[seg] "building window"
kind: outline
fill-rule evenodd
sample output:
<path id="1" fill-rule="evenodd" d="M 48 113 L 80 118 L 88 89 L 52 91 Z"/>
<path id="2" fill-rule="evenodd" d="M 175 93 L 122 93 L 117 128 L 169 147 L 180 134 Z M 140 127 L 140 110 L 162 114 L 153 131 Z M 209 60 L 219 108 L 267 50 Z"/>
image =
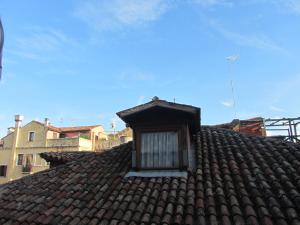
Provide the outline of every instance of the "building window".
<path id="1" fill-rule="evenodd" d="M 179 168 L 178 136 L 178 132 L 172 131 L 168 132 L 153 132 L 141 133 L 141 168 L 148 169 L 163 168 L 170 169 Z"/>
<path id="2" fill-rule="evenodd" d="M 23 165 L 24 154 L 18 154 L 17 163 L 17 165 Z"/>
<path id="3" fill-rule="evenodd" d="M 24 159 L 23 162 L 22 172 L 24 173 L 28 173 L 32 172 L 33 160 L 33 154 L 26 154 Z"/>
<path id="4" fill-rule="evenodd" d="M 18 166 L 22 166 L 22 165 L 24 166 L 33 165 L 33 154 L 18 154 L 17 163 Z"/>
<path id="5" fill-rule="evenodd" d="M 34 141 L 35 133 L 36 132 L 29 132 L 28 138 L 29 142 L 33 142 Z"/>
<path id="6" fill-rule="evenodd" d="M 6 177 L 7 167 L 6 165 L 0 165 L 0 177 Z"/>
<path id="7" fill-rule="evenodd" d="M 32 165 L 33 163 L 33 154 L 26 154 L 25 159 L 25 165 Z"/>

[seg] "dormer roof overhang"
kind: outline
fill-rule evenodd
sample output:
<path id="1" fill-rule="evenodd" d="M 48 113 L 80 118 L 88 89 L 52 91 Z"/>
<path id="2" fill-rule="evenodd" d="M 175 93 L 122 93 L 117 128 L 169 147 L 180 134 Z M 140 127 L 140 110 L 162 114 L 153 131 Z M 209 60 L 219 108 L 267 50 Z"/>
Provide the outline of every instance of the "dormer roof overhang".
<path id="1" fill-rule="evenodd" d="M 177 112 L 181 112 L 192 118 L 192 121 L 190 121 L 190 125 L 197 130 L 199 130 L 200 126 L 200 108 L 189 105 L 181 104 L 170 102 L 163 100 L 157 99 L 155 99 L 147 103 L 143 104 L 118 112 L 117 115 L 127 124 L 131 125 L 132 121 L 135 116 L 144 112 L 153 110 L 154 109 L 159 109 L 172 111 Z"/>

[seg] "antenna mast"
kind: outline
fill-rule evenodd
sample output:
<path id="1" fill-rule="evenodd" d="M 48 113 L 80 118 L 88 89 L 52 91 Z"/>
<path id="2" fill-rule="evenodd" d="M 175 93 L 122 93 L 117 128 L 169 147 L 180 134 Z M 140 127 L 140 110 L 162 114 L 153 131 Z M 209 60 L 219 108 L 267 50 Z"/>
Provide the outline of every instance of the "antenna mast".
<path id="1" fill-rule="evenodd" d="M 233 63 L 239 59 L 239 55 L 231 55 L 233 56 L 229 56 L 225 58 L 229 61 L 229 69 L 230 81 L 230 85 L 233 104 L 232 104 L 234 112 L 234 118 L 237 119 L 236 101 L 235 94 L 233 78 L 233 71 L 232 66 L 233 68 Z"/>

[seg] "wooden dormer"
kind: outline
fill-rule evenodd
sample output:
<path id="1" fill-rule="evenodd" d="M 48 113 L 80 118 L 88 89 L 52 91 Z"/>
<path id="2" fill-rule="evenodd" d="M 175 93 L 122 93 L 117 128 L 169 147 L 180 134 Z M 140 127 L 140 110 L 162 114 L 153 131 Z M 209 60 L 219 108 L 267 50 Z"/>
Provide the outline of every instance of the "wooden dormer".
<path id="1" fill-rule="evenodd" d="M 154 97 L 152 101 L 117 113 L 117 114 L 127 125 L 133 129 L 133 141 L 132 164 L 132 168 L 135 170 L 184 170 L 190 167 L 193 167 L 194 156 L 193 135 L 200 129 L 200 108 L 191 106 L 164 101 Z"/>

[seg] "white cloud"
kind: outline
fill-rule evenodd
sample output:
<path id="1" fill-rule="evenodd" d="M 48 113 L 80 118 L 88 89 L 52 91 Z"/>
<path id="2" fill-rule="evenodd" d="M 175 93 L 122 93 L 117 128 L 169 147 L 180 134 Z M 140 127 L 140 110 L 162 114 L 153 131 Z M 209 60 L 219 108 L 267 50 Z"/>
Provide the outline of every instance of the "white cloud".
<path id="1" fill-rule="evenodd" d="M 137 103 L 137 105 L 143 104 L 145 100 L 145 96 L 141 95 L 142 96 L 139 96 Z"/>
<path id="2" fill-rule="evenodd" d="M 285 3 L 287 7 L 291 10 L 296 13 L 299 13 L 300 15 L 300 0 L 285 0 Z"/>
<path id="3" fill-rule="evenodd" d="M 19 49 L 15 50 L 8 49 L 5 51 L 9 54 L 23 58 L 31 60 L 43 61 L 40 57 L 40 56 L 36 54 L 29 51 L 27 51 Z"/>
<path id="4" fill-rule="evenodd" d="M 261 3 L 265 4 L 269 4 L 269 5 L 277 7 L 279 11 L 286 12 L 288 11 L 291 12 L 300 14 L 300 0 L 245 0 L 242 2 L 249 4 L 259 4 Z"/>
<path id="5" fill-rule="evenodd" d="M 286 130 L 280 130 L 276 131 L 272 130 L 267 130 L 266 133 L 268 137 L 273 136 L 284 136 L 288 135 L 288 131 Z M 285 128 L 287 128 L 286 126 Z"/>
<path id="6" fill-rule="evenodd" d="M 211 27 L 225 38 L 230 41 L 236 44 L 241 46 L 245 46 L 259 49 L 263 49 L 277 51 L 284 53 L 286 53 L 286 50 L 273 41 L 272 39 L 263 34 L 244 34 L 226 29 L 222 26 L 214 21 L 210 21 L 210 23 L 209 23 Z"/>
<path id="7" fill-rule="evenodd" d="M 56 50 L 64 46 L 64 44 L 75 44 L 75 41 L 62 32 L 62 31 L 51 28 L 43 28 L 35 26 L 36 27 L 29 27 L 27 30 L 27 34 L 26 34 L 22 37 L 20 37 L 16 38 L 16 42 L 19 47 L 22 48 L 26 49 L 29 47 L 34 50 L 49 51 Z"/>
<path id="8" fill-rule="evenodd" d="M 134 87 L 132 86 L 149 85 L 154 83 L 152 82 L 156 80 L 156 77 L 150 73 L 142 71 L 135 69 L 128 69 L 130 70 L 125 70 L 115 77 L 115 84 L 117 88 L 120 88 L 127 89 Z"/>
<path id="9" fill-rule="evenodd" d="M 144 72 L 143 72 L 136 70 L 128 70 L 130 71 L 126 71 L 120 74 L 119 79 L 120 81 L 125 82 L 134 82 L 153 81 L 155 78 L 152 74 Z"/>
<path id="10" fill-rule="evenodd" d="M 291 108 L 291 107 L 298 112 L 299 112 L 300 108 L 299 109 L 299 104 L 293 104 L 290 100 L 294 98 L 294 96 L 298 96 L 299 94 L 300 78 L 300 74 L 296 74 L 298 75 L 289 76 L 289 75 L 285 76 L 282 80 L 279 80 L 273 84 L 272 89 L 269 90 L 269 100 L 267 101 L 270 101 L 272 106 L 277 105 L 279 104 L 277 103 L 288 103 L 290 106 L 286 108 L 286 112 L 290 112 Z"/>
<path id="11" fill-rule="evenodd" d="M 231 108 L 235 105 L 234 104 L 233 100 L 228 100 L 224 101 L 221 101 L 221 104 L 226 107 Z"/>
<path id="12" fill-rule="evenodd" d="M 99 119 L 102 120 L 107 116 L 103 113 L 100 113 L 98 116 Z"/>
<path id="13" fill-rule="evenodd" d="M 300 14 L 300 0 L 245 0 L 241 1 L 227 0 L 189 0 L 185 1 L 169 0 L 97 0 L 80 0 L 75 9 L 74 10 L 74 15 L 83 21 L 97 31 L 117 30 L 128 27 L 134 27 L 158 20 L 171 9 L 181 4 L 192 4 L 207 8 L 217 6 L 228 6 L 230 7 L 239 4 L 254 4 L 265 3 L 279 6 L 280 9 L 287 9 Z M 270 47 L 270 45 L 274 47 L 275 43 L 270 43 L 271 40 L 264 36 L 259 37 L 255 36 L 246 37 L 246 41 L 242 34 L 240 37 L 237 33 L 236 39 L 240 39 L 240 42 L 246 43 L 258 46 L 265 46 Z M 232 36 L 234 33 L 226 35 Z"/>
<path id="14" fill-rule="evenodd" d="M 287 10 L 295 13 L 300 14 L 300 0 L 273 0 L 269 2 L 273 3 L 276 6 L 281 10 Z"/>
<path id="15" fill-rule="evenodd" d="M 232 6 L 233 4 L 233 2 L 229 0 L 192 0 L 192 3 L 200 4 L 202 6 L 209 7 L 207 6 L 223 5 L 227 5 Z"/>
<path id="16" fill-rule="evenodd" d="M 156 21 L 164 14 L 169 10 L 172 5 L 172 0 L 125 0 L 103 0 L 99 1 L 93 0 L 88 0 L 84 1 L 81 1 L 75 10 L 75 15 L 85 22 L 91 27 L 99 31 L 108 30 L 120 29 L 120 28 L 133 26 L 142 25 L 146 23 Z"/>
<path id="17" fill-rule="evenodd" d="M 279 107 L 275 106 L 273 106 L 273 105 L 268 108 L 271 110 L 277 112 L 285 112 L 285 110 Z"/>
<path id="18" fill-rule="evenodd" d="M 32 26 L 26 28 L 23 35 L 15 38 L 15 45 L 7 49 L 7 52 L 12 55 L 24 58 L 29 59 L 44 61 L 49 58 L 51 53 L 59 53 L 63 52 L 66 53 L 66 46 L 76 46 L 77 42 L 71 38 L 61 31 L 56 29 L 50 28 L 44 28 L 36 26 Z"/>

